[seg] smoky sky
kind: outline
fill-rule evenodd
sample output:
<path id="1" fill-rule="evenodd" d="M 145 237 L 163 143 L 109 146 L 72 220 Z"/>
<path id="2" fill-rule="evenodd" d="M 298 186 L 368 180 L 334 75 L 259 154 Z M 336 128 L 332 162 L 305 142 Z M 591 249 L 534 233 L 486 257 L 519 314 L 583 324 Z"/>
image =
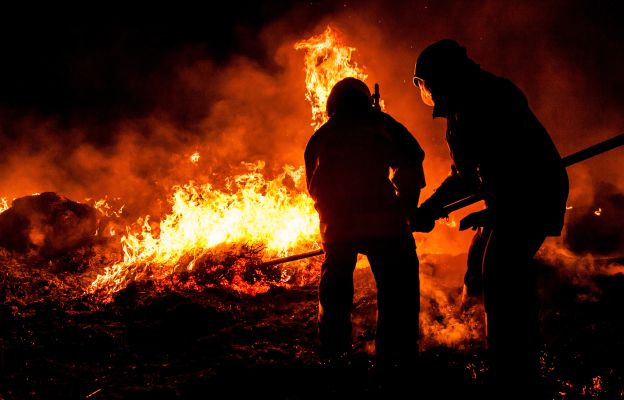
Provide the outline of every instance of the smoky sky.
<path id="1" fill-rule="evenodd" d="M 0 26 L 0 47 L 3 53 L 0 68 L 0 108 L 18 115 L 27 113 L 55 117 L 75 124 L 81 120 L 105 125 L 117 119 L 147 115 L 172 100 L 167 96 L 171 89 L 168 81 L 174 68 L 182 62 L 206 58 L 224 65 L 233 54 L 242 54 L 260 63 L 271 64 L 271 57 L 263 43 L 257 40 L 263 27 L 281 18 L 290 18 L 295 29 L 304 32 L 319 21 L 337 12 L 356 15 L 362 10 L 373 10 L 378 28 L 388 37 L 435 36 L 442 32 L 462 36 L 472 31 L 474 41 L 494 41 L 507 52 L 524 53 L 529 46 L 524 42 L 538 31 L 547 47 L 557 43 L 555 51 L 574 61 L 585 74 L 577 79 L 592 81 L 594 91 L 601 94 L 601 101 L 623 102 L 624 82 L 622 75 L 624 32 L 618 1 L 569 1 L 521 2 L 497 8 L 493 2 L 408 1 L 386 2 L 278 1 L 222 1 L 218 8 L 184 5 L 154 6 L 144 9 L 100 6 L 92 9 L 69 8 L 22 9 L 4 13 Z M 517 29 L 493 31 L 487 25 L 497 25 L 496 19 L 517 21 Z M 173 116 L 182 122 L 192 117 L 181 113 Z M 110 135 L 92 135 L 91 140 L 106 140 Z M 538 20 L 534 12 L 522 17 L 527 8 L 537 10 Z M 15 135 L 20 133 L 4 129 L 3 135 Z M 501 53 L 498 58 L 516 59 Z M 532 61 L 527 51 L 527 62 Z"/>
<path id="2" fill-rule="evenodd" d="M 450 36 L 468 48 L 468 54 L 485 69 L 512 80 L 523 92 L 563 156 L 624 131 L 624 18 L 619 1 L 445 1 L 273 1 L 230 1 L 195 5 L 175 3 L 132 7 L 101 3 L 82 7 L 21 5 L 21 9 L 5 9 L 0 17 L 0 196 L 10 199 L 35 192 L 55 191 L 77 200 L 87 197 L 120 196 L 137 215 L 157 212 L 172 186 L 193 180 L 202 182 L 233 173 L 232 166 L 243 161 L 271 160 L 278 171 L 282 164 L 301 165 L 303 150 L 310 135 L 310 107 L 304 97 L 303 55 L 292 48 L 295 42 L 322 33 L 329 24 L 342 32 L 345 43 L 358 49 L 353 55 L 369 76 L 367 83 L 379 82 L 388 112 L 407 126 L 425 149 L 426 197 L 448 173 L 450 163 L 442 121 L 431 119 L 431 110 L 422 104 L 411 80 L 416 56 L 427 44 Z M 614 186 L 614 192 L 624 192 L 624 172 L 620 150 L 569 169 L 572 190 L 570 200 L 575 207 L 600 207 L 595 191 L 604 181 Z M 198 165 L 192 165 L 187 159 L 196 150 L 202 155 Z M 456 239 L 457 232 L 449 230 L 445 243 Z M 425 239 L 436 243 L 435 235 Z"/>
<path id="3" fill-rule="evenodd" d="M 85 122 L 91 124 L 106 125 L 119 119 L 148 115 L 168 100 L 167 93 L 172 72 L 178 65 L 200 59 L 209 59 L 224 65 L 233 54 L 243 54 L 261 63 L 268 61 L 264 45 L 256 39 L 264 26 L 281 17 L 299 3 L 291 1 L 226 1 L 219 4 L 218 8 L 206 4 L 194 6 L 190 4 L 159 6 L 153 4 L 144 8 L 100 5 L 95 7 L 23 8 L 2 14 L 0 25 L 0 47 L 3 51 L 0 66 L 0 107 L 13 118 L 28 114 L 52 117 L 69 125 Z M 332 11 L 332 4 L 309 4 L 306 8 L 316 14 Z M 96 141 L 106 141 L 109 136 L 102 131 L 89 139 Z M 5 128 L 3 135 L 20 134 Z M 177 115 L 177 119 L 184 120 L 185 116 Z"/>

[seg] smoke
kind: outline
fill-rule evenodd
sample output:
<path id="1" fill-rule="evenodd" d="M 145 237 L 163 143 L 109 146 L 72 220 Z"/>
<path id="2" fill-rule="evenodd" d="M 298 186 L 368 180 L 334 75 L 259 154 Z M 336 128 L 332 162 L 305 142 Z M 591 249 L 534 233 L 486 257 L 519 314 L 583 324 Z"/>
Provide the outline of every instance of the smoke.
<path id="1" fill-rule="evenodd" d="M 407 126 L 424 148 L 427 185 L 421 197 L 427 198 L 449 171 L 450 160 L 444 139 L 444 121 L 431 119 L 431 110 L 422 104 L 411 80 L 417 54 L 434 40 L 451 36 L 467 47 L 469 55 L 485 69 L 514 81 L 525 93 L 533 110 L 549 131 L 563 156 L 623 131 L 624 79 L 619 72 L 623 69 L 622 29 L 608 2 L 597 4 L 561 1 L 507 4 L 492 0 L 466 3 L 417 1 L 402 3 L 341 3 L 323 2 L 274 4 L 270 1 L 246 10 L 231 10 L 201 36 L 202 19 L 181 12 L 170 30 L 140 21 L 120 23 L 100 37 L 88 36 L 80 46 L 58 48 L 68 56 L 53 56 L 56 74 L 65 62 L 77 73 L 62 75 L 70 84 L 57 104 L 40 90 L 30 91 L 35 97 L 26 102 L 5 97 L 0 108 L 0 175 L 0 197 L 12 198 L 37 192 L 54 191 L 79 201 L 88 198 L 122 198 L 128 216 L 160 215 L 167 210 L 166 200 L 172 186 L 191 180 L 219 185 L 223 178 L 239 172 L 242 162 L 267 161 L 267 175 L 279 171 L 283 164 L 301 165 L 303 149 L 312 131 L 310 109 L 304 98 L 303 55 L 292 48 L 295 42 L 323 31 L 328 24 L 340 30 L 347 44 L 356 48 L 355 60 L 367 68 L 369 86 L 378 81 L 388 113 Z M 569 169 L 571 184 L 570 206 L 596 209 L 604 205 L 598 182 L 608 180 L 615 194 L 624 189 L 624 172 L 620 167 L 621 149 Z M 471 234 L 439 224 L 432 234 L 417 237 L 423 251 L 458 254 L 466 252 Z M 25 81 L 21 75 L 10 88 L 16 93 Z M 98 54 L 111 64 L 105 68 L 93 58 Z M 51 81 L 36 77 L 30 87 Z M 190 155 L 199 152 L 199 163 L 190 162 Z M 83 23 L 70 28 L 91 32 Z M 24 63 L 39 61 L 35 56 L 24 59 Z M 152 42 L 148 36 L 155 31 L 158 35 Z M 221 43 L 214 35 L 224 35 Z M 584 227 L 587 221 L 575 220 Z M 29 74 L 35 68 L 27 64 Z"/>
<path id="2" fill-rule="evenodd" d="M 564 156 L 624 131 L 624 52 L 621 19 L 608 2 L 559 1 L 507 3 L 494 0 L 462 2 L 420 0 L 407 2 L 254 2 L 255 7 L 232 10 L 219 21 L 182 13 L 169 30 L 172 19 L 149 24 L 139 21 L 108 25 L 109 33 L 98 36 L 83 23 L 67 28 L 89 33 L 79 45 L 54 48 L 54 42 L 68 39 L 59 34 L 32 49 L 28 40 L 15 55 L 30 55 L 8 70 L 0 70 L 0 129 L 0 197 L 14 198 L 37 192 L 54 191 L 74 200 L 119 198 L 129 222 L 148 214 L 158 218 L 168 211 L 167 200 L 173 186 L 192 181 L 220 186 L 226 177 L 242 172 L 242 162 L 266 161 L 266 175 L 276 174 L 284 164 L 302 165 L 304 147 L 312 133 L 310 107 L 305 98 L 303 55 L 292 47 L 298 41 L 320 33 L 329 25 L 339 30 L 348 46 L 356 47 L 355 60 L 367 70 L 369 87 L 378 82 L 388 112 L 411 131 L 425 151 L 426 186 L 421 197 L 426 199 L 449 172 L 451 163 L 444 137 L 445 121 L 433 120 L 412 82 L 414 63 L 420 51 L 434 41 L 450 36 L 468 48 L 468 54 L 486 70 L 510 79 L 525 93 L 530 105 Z M 546 246 L 541 258 L 569 273 L 574 283 L 589 285 L 589 277 L 603 270 L 590 254 L 622 255 L 622 197 L 624 181 L 620 149 L 569 169 L 571 189 L 564 242 L 573 251 L 590 255 L 578 258 L 559 242 Z M 431 234 L 416 235 L 421 258 L 422 322 L 425 345 L 468 343 L 483 334 L 477 314 L 459 314 L 460 291 L 471 231 L 459 232 L 453 223 L 478 206 L 452 215 L 451 222 L 438 224 Z M 369 298 L 374 289 L 370 279 L 359 289 L 367 327 L 375 311 Z M 40 65 L 52 65 L 47 78 L 38 76 Z M 608 265 L 609 273 L 622 272 L 617 263 Z M 602 207 L 604 218 L 592 213 Z M 174 31 L 191 25 L 181 35 Z M 41 36 L 49 24 L 35 33 Z M 199 161 L 190 160 L 197 151 Z"/>
<path id="3" fill-rule="evenodd" d="M 618 71 L 624 67 L 624 49 L 617 45 L 624 37 L 624 31 L 618 23 L 609 3 L 590 4 L 557 1 L 538 3 L 529 2 L 509 4 L 491 1 L 464 3 L 434 2 L 411 2 L 407 4 L 385 4 L 371 3 L 367 6 L 348 6 L 336 17 L 329 18 L 347 33 L 348 40 L 358 49 L 358 62 L 368 67 L 369 83 L 380 82 L 382 96 L 390 113 L 407 126 L 426 151 L 425 166 L 428 184 L 423 193 L 423 198 L 427 198 L 449 171 L 450 160 L 444 139 L 444 120 L 431 120 L 431 109 L 422 104 L 411 81 L 414 63 L 419 52 L 429 44 L 442 38 L 451 37 L 467 47 L 469 55 L 484 69 L 512 80 L 525 94 L 531 108 L 550 133 L 562 156 L 567 155 L 624 131 L 624 115 L 621 111 L 624 104 L 624 79 Z M 618 149 L 568 169 L 571 189 L 569 203 L 574 209 L 586 207 L 595 210 L 607 201 L 607 193 L 600 188 L 603 182 L 609 181 L 611 194 L 624 192 L 624 171 L 621 167 L 622 149 Z M 446 226 L 438 225 L 434 232 L 421 238 L 427 248 L 434 244 L 443 252 L 454 254 L 466 251 L 470 237 L 469 233 L 450 232 Z M 596 231 L 595 237 L 584 250 L 591 252 L 602 236 L 599 231 L 622 231 L 621 218 L 614 218 L 590 225 L 585 221 L 569 220 L 590 235 Z M 623 251 L 621 244 L 612 244 L 611 252 Z M 452 216 L 457 222 L 467 211 Z M 614 210 L 621 210 L 621 205 L 612 204 Z"/>
<path id="4" fill-rule="evenodd" d="M 76 126 L 69 126 L 58 119 L 28 115 L 12 121 L 5 121 L 1 143 L 4 151 L 0 164 L 0 193 L 9 199 L 37 192 L 54 191 L 80 201 L 86 198 L 119 197 L 128 204 L 125 211 L 135 215 L 146 214 L 160 214 L 172 186 L 193 180 L 201 183 L 210 182 L 218 186 L 226 176 L 231 176 L 242 170 L 241 162 L 269 161 L 268 174 L 280 170 L 284 164 L 302 165 L 302 149 L 310 132 L 308 108 L 304 98 L 303 72 L 300 65 L 293 65 L 300 59 L 293 49 L 294 37 L 275 50 L 276 63 L 270 69 L 261 65 L 255 60 L 241 55 L 233 56 L 226 67 L 201 59 L 177 65 L 175 72 L 162 81 L 163 95 L 154 111 L 146 116 L 118 119 L 107 123 L 109 142 L 103 146 L 101 138 L 93 139 L 93 135 L 101 135 L 99 127 L 86 126 L 85 121 L 77 121 Z M 190 156 L 196 152 L 200 155 L 199 162 L 192 162 Z"/>
<path id="5" fill-rule="evenodd" d="M 590 252 L 597 255 L 619 255 L 624 246 L 624 233 L 621 224 L 624 219 L 624 195 L 612 183 L 602 183 L 596 186 L 593 203 L 600 206 L 574 208 L 568 211 L 566 229 L 563 237 L 568 248 L 579 254 Z"/>

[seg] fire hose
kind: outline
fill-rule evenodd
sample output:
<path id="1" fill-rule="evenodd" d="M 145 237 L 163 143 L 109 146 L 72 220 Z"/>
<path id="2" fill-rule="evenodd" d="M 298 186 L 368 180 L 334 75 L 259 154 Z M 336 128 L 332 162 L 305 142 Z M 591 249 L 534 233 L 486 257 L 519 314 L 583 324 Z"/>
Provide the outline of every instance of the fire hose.
<path id="1" fill-rule="evenodd" d="M 562 158 L 563 164 L 566 168 L 616 148 L 624 145 L 624 132 L 618 135 Z M 442 211 L 445 216 L 453 212 L 483 200 L 482 194 L 475 194 L 454 202 L 443 207 Z M 286 257 L 278 258 L 267 261 L 262 264 L 264 266 L 271 266 L 325 254 L 321 248 L 313 251 L 298 254 Z"/>

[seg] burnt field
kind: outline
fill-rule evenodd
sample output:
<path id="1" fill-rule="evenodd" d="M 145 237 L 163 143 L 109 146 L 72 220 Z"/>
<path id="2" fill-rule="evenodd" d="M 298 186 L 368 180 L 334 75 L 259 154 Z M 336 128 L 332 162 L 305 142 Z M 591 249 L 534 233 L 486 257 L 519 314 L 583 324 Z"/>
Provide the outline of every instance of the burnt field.
<path id="1" fill-rule="evenodd" d="M 419 198 L 424 201 L 448 175 L 450 163 L 444 121 L 434 118 L 413 83 L 414 63 L 422 49 L 443 37 L 457 40 L 483 69 L 512 81 L 525 95 L 532 110 L 549 133 L 563 157 L 620 134 L 624 125 L 624 27 L 621 9 L 614 1 L 555 0 L 546 2 L 454 1 L 264 1 L 224 2 L 207 14 L 204 7 L 143 7 L 135 14 L 114 6 L 92 9 L 25 7 L 0 23 L 3 58 L 0 68 L 0 400 L 45 399 L 392 399 L 398 387 L 421 399 L 483 398 L 487 373 L 482 305 L 460 312 L 463 273 L 472 231 L 458 232 L 461 211 L 438 223 L 430 234 L 416 235 L 420 265 L 421 301 L 421 356 L 413 372 L 389 383 L 380 377 L 374 365 L 375 284 L 365 259 L 358 261 L 353 315 L 355 355 L 342 366 L 322 364 L 316 353 L 317 289 L 321 257 L 268 267 L 262 260 L 317 250 L 320 242 L 318 214 L 308 193 L 302 158 L 311 135 L 326 119 L 326 99 L 333 85 L 347 76 L 361 78 L 371 89 L 379 83 L 383 109 L 411 132 L 426 153 L 423 166 L 427 183 Z M 542 349 L 541 372 L 545 389 L 553 399 L 624 399 L 624 173 L 621 148 L 569 168 L 570 188 L 563 236 L 548 239 L 539 253 Z M 533 187 L 519 187 L 523 194 L 543 195 Z"/>
<path id="2" fill-rule="evenodd" d="M 378 398 L 390 390 L 380 383 L 374 366 L 372 354 L 375 312 L 374 283 L 367 268 L 356 269 L 356 298 L 353 317 L 355 354 L 349 365 L 333 366 L 322 364 L 315 354 L 316 281 L 284 288 L 274 285 L 265 293 L 246 295 L 220 285 L 189 289 L 184 275 L 169 284 L 147 281 L 131 285 L 116 294 L 112 303 L 102 304 L 92 295 L 82 294 L 79 289 L 89 275 L 89 271 L 63 271 L 63 266 L 77 260 L 95 260 L 93 254 L 80 253 L 44 263 L 24 257 L 16 258 L 4 252 L 0 263 L 1 376 L 0 397 L 4 399 L 41 398 L 45 399 L 214 398 L 250 398 L 302 399 L 343 397 Z M 553 399 L 618 398 L 624 395 L 624 324 L 621 314 L 624 303 L 624 274 L 616 273 L 622 260 L 592 261 L 591 271 L 580 261 L 566 262 L 567 270 L 544 254 L 540 268 L 543 346 L 542 377 Z M 476 330 L 482 329 L 479 305 L 462 316 L 457 309 L 460 287 L 445 286 L 435 271 L 460 262 L 463 257 L 423 256 L 421 266 L 423 285 L 421 325 L 425 325 L 419 373 L 410 376 L 408 386 L 416 397 L 426 394 L 441 398 L 458 394 L 465 398 L 481 395 L 486 364 L 481 337 L 468 335 L 446 345 L 430 329 L 452 334 L 451 319 L 456 318 L 455 324 L 473 324 Z M 447 310 L 432 295 L 431 287 L 444 289 L 448 300 Z M 319 267 L 318 261 L 301 262 L 294 268 L 313 272 Z M 255 274 L 242 274 L 251 282 Z"/>

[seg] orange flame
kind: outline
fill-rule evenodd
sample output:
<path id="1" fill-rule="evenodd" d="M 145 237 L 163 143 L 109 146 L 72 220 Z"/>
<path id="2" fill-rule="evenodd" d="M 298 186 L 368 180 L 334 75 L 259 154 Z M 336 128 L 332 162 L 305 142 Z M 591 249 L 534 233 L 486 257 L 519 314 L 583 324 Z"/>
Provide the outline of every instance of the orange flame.
<path id="1" fill-rule="evenodd" d="M 2 197 L 1 199 L 0 197 L 0 214 L 9 208 L 8 200 L 7 202 L 6 198 Z"/>
<path id="2" fill-rule="evenodd" d="M 283 172 L 273 180 L 267 180 L 262 173 L 264 161 L 247 165 L 249 172 L 226 180 L 227 191 L 216 190 L 210 183 L 199 185 L 192 182 L 176 188 L 170 200 L 172 211 L 160 222 L 159 235 L 152 234 L 152 227 L 149 223 L 149 216 L 143 219 L 141 233 L 131 233 L 130 228 L 122 238 L 124 261 L 110 267 L 91 284 L 91 292 L 101 291 L 109 295 L 123 288 L 137 278 L 157 279 L 179 271 L 192 270 L 196 260 L 219 245 L 254 244 L 265 246 L 265 256 L 284 256 L 295 250 L 317 248 L 319 220 L 311 199 L 305 192 L 304 168 L 284 167 Z M 293 189 L 284 184 L 286 180 L 293 182 Z M 141 271 L 150 271 L 146 275 Z"/>
<path id="3" fill-rule="evenodd" d="M 108 198 L 104 198 L 96 201 L 93 203 L 93 207 L 104 216 L 109 217 L 119 217 L 123 214 L 123 210 L 125 206 L 123 204 L 117 208 L 109 202 Z M 118 203 L 121 199 L 116 197 L 114 200 Z M 87 203 L 91 203 L 91 199 L 86 199 Z"/>
<path id="4" fill-rule="evenodd" d="M 316 131 L 328 119 L 325 108 L 330 91 L 337 82 L 347 77 L 354 77 L 364 81 L 367 77 L 362 68 L 358 66 L 356 62 L 351 60 L 352 53 L 357 49 L 344 45 L 341 41 L 336 30 L 328 26 L 324 33 L 296 43 L 295 49 L 305 51 L 306 88 L 306 98 L 312 105 L 312 125 Z"/>
<path id="5" fill-rule="evenodd" d="M 210 256 L 237 246 L 248 245 L 263 249 L 262 257 L 285 256 L 318 248 L 319 222 L 312 200 L 306 193 L 303 167 L 284 166 L 282 173 L 273 179 L 267 179 L 262 173 L 265 163 L 261 161 L 254 164 L 245 164 L 249 172 L 225 180 L 225 190 L 220 190 L 210 183 L 200 185 L 193 182 L 173 188 L 173 193 L 170 199 L 171 211 L 160 223 L 150 223 L 149 215 L 139 220 L 139 232 L 127 227 L 122 239 L 125 260 L 109 267 L 90 284 L 89 292 L 98 294 L 102 301 L 111 301 L 113 294 L 134 281 L 151 279 L 156 290 L 166 290 L 171 284 L 179 288 L 197 290 L 207 286 L 186 271 L 197 271 Z M 325 105 L 332 87 L 343 78 L 351 76 L 365 81 L 367 75 L 351 58 L 354 48 L 342 45 L 334 29 L 328 27 L 323 34 L 298 42 L 294 48 L 305 50 L 306 82 L 306 97 L 311 103 L 314 128 L 318 127 L 327 120 Z M 433 280 L 423 275 L 421 282 L 421 294 L 431 306 L 421 309 L 421 320 L 425 335 L 436 344 L 455 345 L 475 338 L 479 334 L 474 319 L 458 316 L 453 302 Z M 218 278 L 208 285 L 225 286 L 236 291 L 252 295 L 268 291 L 271 285 L 265 278 L 265 272 L 257 269 L 249 259 L 238 258 L 228 266 L 221 265 L 219 261 L 207 267 L 207 272 L 218 277 L 227 274 L 227 278 Z M 279 284 L 290 282 L 289 269 L 285 266 L 278 270 Z M 190 156 L 190 162 L 199 162 L 199 152 Z M 250 268 L 258 279 L 246 279 Z M 456 225 L 454 220 L 443 222 L 451 227 Z M 313 269 L 315 277 L 319 270 Z"/>
<path id="6" fill-rule="evenodd" d="M 217 190 L 209 183 L 200 186 L 192 182 L 175 188 L 170 201 L 173 210 L 158 225 L 150 223 L 149 215 L 139 221 L 140 232 L 134 232 L 128 227 L 122 239 L 125 260 L 108 268 L 91 283 L 90 292 L 103 293 L 109 300 L 112 294 L 128 285 L 133 280 L 158 278 L 170 275 L 175 272 L 193 269 L 195 262 L 209 251 L 223 245 L 254 244 L 264 246 L 264 257 L 286 256 L 295 251 L 303 251 L 318 248 L 319 231 L 318 216 L 314 208 L 312 199 L 306 194 L 303 167 L 297 168 L 285 166 L 282 174 L 272 180 L 267 180 L 262 173 L 264 162 L 247 165 L 249 173 L 226 179 L 228 191 Z M 354 49 L 341 43 L 335 30 L 329 27 L 323 34 L 298 42 L 294 48 L 305 50 L 306 82 L 306 98 L 311 102 L 314 125 L 317 128 L 326 121 L 325 104 L 332 87 L 341 79 L 351 76 L 364 80 L 367 74 L 350 58 Z M 234 279 L 229 285 L 232 289 L 250 293 L 266 289 L 255 286 L 249 289 L 241 279 Z M 189 157 L 191 162 L 197 164 L 201 155 L 196 152 Z M 287 179 L 294 183 L 294 188 L 289 188 L 283 183 Z"/>

